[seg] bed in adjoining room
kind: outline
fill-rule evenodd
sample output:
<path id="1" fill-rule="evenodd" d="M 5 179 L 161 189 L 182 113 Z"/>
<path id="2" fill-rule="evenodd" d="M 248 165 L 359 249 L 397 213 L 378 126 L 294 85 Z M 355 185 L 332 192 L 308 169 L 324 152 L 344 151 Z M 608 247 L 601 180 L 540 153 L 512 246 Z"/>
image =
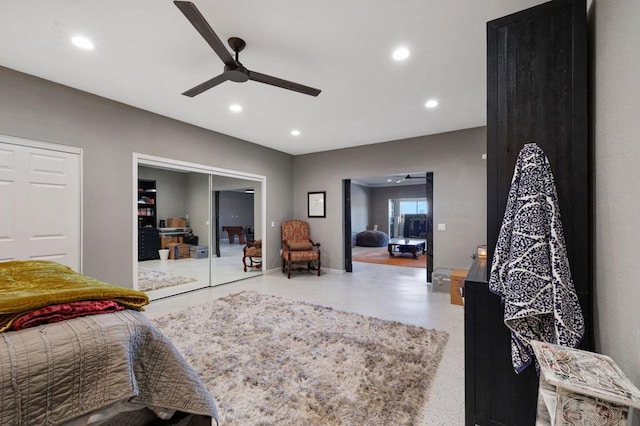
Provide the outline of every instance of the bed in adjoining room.
<path id="1" fill-rule="evenodd" d="M 216 425 L 218 416 L 214 400 L 194 371 L 168 339 L 140 312 L 149 301 L 145 293 L 112 285 L 77 273 L 63 265 L 48 261 L 0 261 L 0 425 L 32 425 L 43 424 L 76 426 L 85 425 L 143 425 L 147 424 L 180 425 Z"/>

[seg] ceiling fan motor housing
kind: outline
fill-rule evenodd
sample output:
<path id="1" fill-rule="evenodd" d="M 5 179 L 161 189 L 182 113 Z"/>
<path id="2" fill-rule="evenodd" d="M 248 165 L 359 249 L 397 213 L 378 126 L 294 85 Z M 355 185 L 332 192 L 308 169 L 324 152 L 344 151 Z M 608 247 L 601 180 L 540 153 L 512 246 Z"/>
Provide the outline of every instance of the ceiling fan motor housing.
<path id="1" fill-rule="evenodd" d="M 224 73 L 228 78 L 230 80 L 234 82 L 246 82 L 249 78 L 249 74 L 247 69 L 240 64 L 235 68 L 226 64 L 224 68 L 225 69 Z"/>

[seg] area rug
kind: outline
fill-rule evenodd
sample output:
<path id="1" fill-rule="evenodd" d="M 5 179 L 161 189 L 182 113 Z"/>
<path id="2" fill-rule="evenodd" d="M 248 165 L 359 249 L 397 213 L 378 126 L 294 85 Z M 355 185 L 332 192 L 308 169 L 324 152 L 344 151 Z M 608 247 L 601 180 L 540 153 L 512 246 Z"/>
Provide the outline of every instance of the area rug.
<path id="1" fill-rule="evenodd" d="M 422 425 L 428 393 L 448 338 L 448 333 L 339 311 L 333 309 L 252 292 L 241 292 L 153 320 L 170 339 L 195 369 L 214 397 L 221 417 L 220 425 Z"/>
<path id="2" fill-rule="evenodd" d="M 181 276 L 162 271 L 154 270 L 143 267 L 138 267 L 138 288 L 142 291 L 146 291 L 159 289 L 197 281 L 195 278 Z"/>
<path id="3" fill-rule="evenodd" d="M 370 263 L 382 264 L 400 266 L 419 268 L 426 268 L 427 264 L 427 256 L 420 254 L 419 258 L 415 258 L 409 253 L 395 253 L 394 257 L 389 256 L 388 248 L 377 248 L 352 255 L 352 261 Z"/>

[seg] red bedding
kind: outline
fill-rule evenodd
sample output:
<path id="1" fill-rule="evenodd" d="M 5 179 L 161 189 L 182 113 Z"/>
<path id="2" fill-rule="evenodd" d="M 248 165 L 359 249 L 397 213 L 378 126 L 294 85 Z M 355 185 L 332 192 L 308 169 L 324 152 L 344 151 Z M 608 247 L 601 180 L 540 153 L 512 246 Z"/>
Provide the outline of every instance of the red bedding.
<path id="1" fill-rule="evenodd" d="M 50 305 L 28 312 L 18 317 L 11 326 L 15 331 L 43 324 L 57 322 L 82 316 L 116 312 L 126 308 L 113 301 L 109 300 L 89 300 L 85 301 L 81 301 Z"/>

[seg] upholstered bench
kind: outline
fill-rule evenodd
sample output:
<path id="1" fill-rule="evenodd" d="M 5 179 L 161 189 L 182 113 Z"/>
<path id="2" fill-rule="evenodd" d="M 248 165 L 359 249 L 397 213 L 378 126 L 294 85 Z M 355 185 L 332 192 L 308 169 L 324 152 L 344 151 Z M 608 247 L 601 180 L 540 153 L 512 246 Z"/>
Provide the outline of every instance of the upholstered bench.
<path id="1" fill-rule="evenodd" d="M 387 245 L 389 240 L 387 234 L 381 231 L 373 230 L 368 230 L 360 232 L 356 235 L 356 245 L 366 247 L 383 247 Z"/>

